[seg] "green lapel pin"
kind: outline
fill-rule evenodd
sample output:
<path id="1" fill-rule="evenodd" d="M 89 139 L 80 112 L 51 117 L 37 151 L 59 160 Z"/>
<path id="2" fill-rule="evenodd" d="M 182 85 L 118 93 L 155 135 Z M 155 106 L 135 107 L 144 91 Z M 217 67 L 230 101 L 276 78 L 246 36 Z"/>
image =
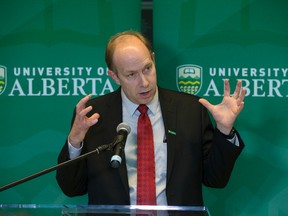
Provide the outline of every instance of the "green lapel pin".
<path id="1" fill-rule="evenodd" d="M 168 129 L 168 133 L 174 135 L 176 135 L 176 132 L 169 130 Z"/>

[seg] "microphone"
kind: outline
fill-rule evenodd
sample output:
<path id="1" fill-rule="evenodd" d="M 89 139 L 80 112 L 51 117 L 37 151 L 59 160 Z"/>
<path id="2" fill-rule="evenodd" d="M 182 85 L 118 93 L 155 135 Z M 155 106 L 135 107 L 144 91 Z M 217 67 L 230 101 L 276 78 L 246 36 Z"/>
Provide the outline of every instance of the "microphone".
<path id="1" fill-rule="evenodd" d="M 120 123 L 117 127 L 117 135 L 114 141 L 113 142 L 114 150 L 114 154 L 111 158 L 111 162 L 110 160 L 111 167 L 116 168 L 118 168 L 120 165 L 122 161 L 122 155 L 125 145 L 127 137 L 131 130 L 130 126 L 128 124 L 124 123 Z"/>

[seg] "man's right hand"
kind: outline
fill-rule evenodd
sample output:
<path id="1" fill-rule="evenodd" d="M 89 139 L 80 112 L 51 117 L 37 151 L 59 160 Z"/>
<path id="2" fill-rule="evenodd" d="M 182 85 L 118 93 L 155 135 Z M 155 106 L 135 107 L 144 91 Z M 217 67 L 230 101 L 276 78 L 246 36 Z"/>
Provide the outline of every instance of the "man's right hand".
<path id="1" fill-rule="evenodd" d="M 91 97 L 92 95 L 91 93 L 80 100 L 76 106 L 76 114 L 71 130 L 69 134 L 69 140 L 70 144 L 74 146 L 76 148 L 80 148 L 85 136 L 89 128 L 93 125 L 97 123 L 100 116 L 98 113 L 94 113 L 89 119 L 86 115 L 92 110 L 92 106 L 85 107 L 87 102 Z"/>

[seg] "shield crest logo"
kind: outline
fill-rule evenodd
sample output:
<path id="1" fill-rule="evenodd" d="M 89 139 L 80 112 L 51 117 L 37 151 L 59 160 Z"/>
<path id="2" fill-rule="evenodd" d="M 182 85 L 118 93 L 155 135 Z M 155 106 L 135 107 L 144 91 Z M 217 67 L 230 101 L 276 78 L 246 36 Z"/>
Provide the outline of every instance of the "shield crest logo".
<path id="1" fill-rule="evenodd" d="M 6 87 L 7 83 L 7 71 L 6 67 L 5 67 L 1 65 L 0 66 L 0 95 L 3 93 Z"/>
<path id="2" fill-rule="evenodd" d="M 179 91 L 184 92 L 190 94 L 196 95 L 200 90 L 202 86 L 202 67 L 197 65 L 181 65 L 176 68 L 176 77 L 177 87 Z"/>

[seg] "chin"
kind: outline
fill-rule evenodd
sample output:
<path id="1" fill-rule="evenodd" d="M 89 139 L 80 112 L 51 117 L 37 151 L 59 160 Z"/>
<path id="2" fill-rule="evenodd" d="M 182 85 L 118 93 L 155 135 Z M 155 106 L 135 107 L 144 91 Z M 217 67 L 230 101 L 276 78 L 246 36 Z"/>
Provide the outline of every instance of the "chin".
<path id="1" fill-rule="evenodd" d="M 143 99 L 139 100 L 142 102 L 139 104 L 147 104 L 151 102 L 152 100 L 152 98 L 146 98 L 148 99 Z"/>

